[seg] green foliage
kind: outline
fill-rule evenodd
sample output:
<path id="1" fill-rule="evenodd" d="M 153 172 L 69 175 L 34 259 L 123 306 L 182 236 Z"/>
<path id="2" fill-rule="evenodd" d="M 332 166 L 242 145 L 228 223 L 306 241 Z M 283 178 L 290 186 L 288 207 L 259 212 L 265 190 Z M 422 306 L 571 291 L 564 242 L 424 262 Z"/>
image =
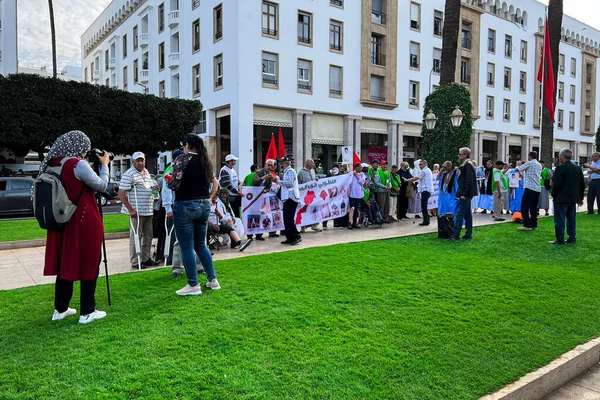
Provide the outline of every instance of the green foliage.
<path id="1" fill-rule="evenodd" d="M 215 262 L 222 289 L 180 299 L 174 292 L 188 283 L 184 277 L 168 280 L 169 269 L 122 274 L 111 277 L 112 307 L 107 306 L 104 279 L 98 280 L 97 307 L 108 312 L 107 318 L 81 327 L 75 315 L 60 321 L 51 321 L 54 284 L 0 291 L 0 398 L 5 399 L 417 399 L 477 399 L 514 381 L 600 333 L 600 272 L 597 266 L 597 223 L 594 216 L 578 215 L 578 244 L 552 247 L 545 242 L 553 237 L 552 218 L 541 218 L 538 231 L 520 233 L 515 241 L 515 224 L 507 223 L 474 229 L 474 241 L 445 242 L 433 234 L 281 252 Z M 70 306 L 79 310 L 78 283 Z M 319 276 L 307 274 L 312 267 Z"/>
<path id="2" fill-rule="evenodd" d="M 455 166 L 458 161 L 457 153 L 460 148 L 470 146 L 473 125 L 472 114 L 472 105 L 470 92 L 462 85 L 457 83 L 450 83 L 441 86 L 427 96 L 423 110 L 423 120 L 431 109 L 438 119 L 434 131 L 427 130 L 424 124 L 421 132 L 422 138 L 422 144 L 423 158 L 428 161 L 430 165 L 437 162 L 441 164 L 443 161 L 450 160 Z M 457 104 L 462 111 L 464 116 L 461 126 L 458 128 L 452 128 L 450 116 Z M 445 142 L 445 160 L 442 159 L 442 152 Z M 445 140 L 443 133 L 445 131 Z"/>
<path id="3" fill-rule="evenodd" d="M 81 130 L 90 137 L 93 147 L 109 150 L 117 154 L 130 154 L 138 149 L 150 155 L 167 149 L 180 142 L 184 135 L 192 131 L 194 126 L 200 122 L 202 106 L 199 101 L 159 98 L 155 96 L 132 93 L 113 88 L 72 81 L 66 81 L 25 74 L 14 74 L 7 77 L 0 76 L 0 148 L 8 148 L 18 156 L 23 156 L 32 150 L 42 153 L 45 147 L 50 146 L 58 136 L 71 130 Z"/>

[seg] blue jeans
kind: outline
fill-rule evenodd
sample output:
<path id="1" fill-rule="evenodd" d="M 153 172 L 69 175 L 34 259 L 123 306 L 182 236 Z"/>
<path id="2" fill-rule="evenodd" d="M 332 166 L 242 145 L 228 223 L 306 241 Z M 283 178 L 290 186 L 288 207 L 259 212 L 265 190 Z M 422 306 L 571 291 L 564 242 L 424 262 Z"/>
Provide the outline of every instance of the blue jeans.
<path id="1" fill-rule="evenodd" d="M 472 237 L 472 230 L 473 218 L 472 220 L 471 198 L 467 198 L 466 200 L 460 199 L 458 201 L 458 210 L 454 218 L 454 226 L 453 239 L 459 239 L 461 230 L 462 230 L 463 220 L 465 221 L 465 237 L 469 238 Z"/>
<path id="2" fill-rule="evenodd" d="M 564 204 L 554 203 L 554 217 L 555 235 L 557 242 L 564 243 L 565 222 L 566 222 L 567 232 L 569 237 L 568 242 L 576 242 L 576 204 Z"/>
<path id="3" fill-rule="evenodd" d="M 175 201 L 173 208 L 173 215 L 176 235 L 180 245 L 183 264 L 188 278 L 188 285 L 193 286 L 198 285 L 198 280 L 194 250 L 207 274 L 207 279 L 210 281 L 216 278 L 212 256 L 206 244 L 207 224 L 211 206 L 209 199 L 197 199 L 199 200 L 179 201 Z"/>

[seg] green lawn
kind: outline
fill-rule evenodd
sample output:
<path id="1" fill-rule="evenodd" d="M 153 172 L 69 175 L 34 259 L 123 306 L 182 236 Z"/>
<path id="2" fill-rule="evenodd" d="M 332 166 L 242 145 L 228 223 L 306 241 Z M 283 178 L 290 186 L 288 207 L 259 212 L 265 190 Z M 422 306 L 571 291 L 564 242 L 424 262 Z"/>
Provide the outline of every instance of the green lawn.
<path id="1" fill-rule="evenodd" d="M 30 219 L 28 220 L 22 220 L 4 221 L 0 220 L 0 242 L 46 238 L 46 231 L 40 228 L 36 219 Z M 106 233 L 115 232 L 129 231 L 129 223 L 128 216 L 124 214 L 110 214 L 104 216 L 104 225 Z"/>
<path id="2" fill-rule="evenodd" d="M 597 216 L 579 216 L 578 244 L 554 247 L 546 243 L 552 238 L 552 219 L 543 219 L 537 232 L 516 232 L 514 223 L 477 228 L 472 242 L 450 243 L 429 235 L 308 249 L 216 262 L 216 270 L 223 289 L 181 299 L 173 293 L 185 284 L 184 279 L 169 280 L 167 269 L 113 276 L 111 283 L 114 306 L 106 306 L 105 282 L 98 281 L 98 308 L 109 312 L 106 319 L 81 327 L 75 317 L 51 323 L 53 285 L 0 292 L 0 394 L 4 398 L 216 399 L 310 398 L 327 399 L 475 399 L 500 388 L 600 333 L 600 275 L 596 240 Z M 77 293 L 72 305 L 79 309 Z"/>

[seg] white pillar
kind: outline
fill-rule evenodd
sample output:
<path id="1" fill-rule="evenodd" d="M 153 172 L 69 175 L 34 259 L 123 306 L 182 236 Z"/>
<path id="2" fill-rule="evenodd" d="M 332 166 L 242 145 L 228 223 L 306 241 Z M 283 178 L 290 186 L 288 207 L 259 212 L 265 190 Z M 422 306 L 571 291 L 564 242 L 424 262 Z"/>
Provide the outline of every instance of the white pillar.
<path id="1" fill-rule="evenodd" d="M 404 160 L 404 121 L 397 121 L 397 133 L 398 137 L 397 142 L 397 155 L 398 159 L 397 162 L 398 167 L 400 167 L 401 162 L 405 161 Z"/>
<path id="2" fill-rule="evenodd" d="M 231 148 L 232 154 L 236 155 L 239 159 L 236 165 L 236 169 L 238 176 L 243 177 L 249 172 L 254 159 L 253 152 L 254 145 L 253 140 L 253 104 L 246 101 L 237 101 L 230 104 L 230 120 L 231 142 Z M 218 160 L 219 165 L 223 160 Z"/>
<path id="3" fill-rule="evenodd" d="M 399 157 L 398 150 L 398 141 L 399 139 L 398 128 L 400 121 L 391 120 L 393 121 L 387 121 L 388 143 L 388 163 L 391 167 L 391 165 L 397 165 Z"/>

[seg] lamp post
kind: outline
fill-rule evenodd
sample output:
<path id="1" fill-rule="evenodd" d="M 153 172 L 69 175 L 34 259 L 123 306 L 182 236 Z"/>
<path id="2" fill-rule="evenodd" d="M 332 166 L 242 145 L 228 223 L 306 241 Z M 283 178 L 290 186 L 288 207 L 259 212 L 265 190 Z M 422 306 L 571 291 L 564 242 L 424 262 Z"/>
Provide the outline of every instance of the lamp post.
<path id="1" fill-rule="evenodd" d="M 457 104 L 450 116 L 451 124 L 452 128 L 459 128 L 463 121 L 464 115 Z M 429 112 L 425 118 L 424 122 L 426 129 L 431 131 L 434 130 L 438 119 L 430 108 Z M 442 146 L 442 158 L 441 162 L 445 162 L 445 139 L 446 133 L 443 129 Z M 441 115 L 442 119 L 446 116 Z"/>

